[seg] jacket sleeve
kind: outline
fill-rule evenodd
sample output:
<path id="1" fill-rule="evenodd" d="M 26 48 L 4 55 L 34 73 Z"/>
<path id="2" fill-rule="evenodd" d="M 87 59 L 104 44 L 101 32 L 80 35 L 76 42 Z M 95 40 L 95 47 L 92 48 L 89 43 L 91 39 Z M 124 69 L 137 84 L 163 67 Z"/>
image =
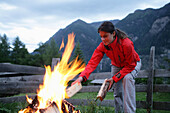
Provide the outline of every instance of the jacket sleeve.
<path id="1" fill-rule="evenodd" d="M 100 62 L 104 55 L 103 48 L 102 50 L 102 45 L 100 44 L 95 50 L 92 56 L 87 65 L 85 69 L 79 76 L 79 77 L 83 77 L 83 82 L 84 82 L 88 79 L 90 75 L 96 68 Z"/>
<path id="2" fill-rule="evenodd" d="M 116 74 L 112 77 L 115 82 L 118 82 L 120 80 L 126 75 L 134 70 L 136 65 L 135 50 L 134 49 L 133 42 L 132 42 L 129 40 L 127 40 L 125 44 L 124 42 L 122 45 L 123 51 L 125 53 L 123 53 L 125 57 L 125 64 L 123 68 Z M 119 77 L 116 76 L 120 75 L 119 76 Z"/>

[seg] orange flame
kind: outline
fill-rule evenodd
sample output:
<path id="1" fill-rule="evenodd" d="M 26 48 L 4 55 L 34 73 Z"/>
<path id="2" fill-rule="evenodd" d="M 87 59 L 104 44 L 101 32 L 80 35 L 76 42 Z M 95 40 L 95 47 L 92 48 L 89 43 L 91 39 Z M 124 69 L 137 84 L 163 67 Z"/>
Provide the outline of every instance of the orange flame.
<path id="1" fill-rule="evenodd" d="M 31 104 L 33 100 L 26 95 L 27 101 L 30 105 Z"/>
<path id="2" fill-rule="evenodd" d="M 84 70 L 85 66 L 85 64 L 82 65 L 82 61 L 77 59 L 79 58 L 78 57 L 73 61 L 69 62 L 70 57 L 72 52 L 74 48 L 74 40 L 75 36 L 74 33 L 68 35 L 68 41 L 61 60 L 54 68 L 54 70 L 55 71 L 51 72 L 51 68 L 50 66 L 46 66 L 46 71 L 43 84 L 39 86 L 39 90 L 37 92 L 39 104 L 38 109 L 40 109 L 41 109 L 45 108 L 49 106 L 49 102 L 56 102 L 57 105 L 60 112 L 61 113 L 62 113 L 61 107 L 62 105 L 62 100 L 68 97 L 66 93 L 66 89 L 68 82 L 72 79 L 78 74 Z M 22 110 L 18 113 L 25 113 L 23 109 L 23 112 Z M 35 113 L 39 113 L 39 110 L 37 110 L 37 112 Z"/>
<path id="3" fill-rule="evenodd" d="M 64 39 L 62 39 L 62 41 L 59 51 L 64 47 Z"/>

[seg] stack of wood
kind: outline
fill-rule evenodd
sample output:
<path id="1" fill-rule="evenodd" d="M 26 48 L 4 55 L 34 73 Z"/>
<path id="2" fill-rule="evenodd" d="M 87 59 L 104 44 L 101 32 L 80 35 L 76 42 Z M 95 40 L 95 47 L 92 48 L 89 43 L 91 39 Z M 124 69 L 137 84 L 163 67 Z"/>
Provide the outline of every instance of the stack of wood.
<path id="1" fill-rule="evenodd" d="M 65 113 L 81 113 L 80 110 L 75 110 L 75 106 L 72 105 L 72 104 L 65 100 L 63 100 L 62 103 L 62 112 Z M 60 113 L 60 112 L 56 103 L 54 102 L 50 103 L 50 104 L 47 108 L 43 109 L 39 109 L 39 112 L 42 113 Z M 38 110 L 37 106 L 38 108 L 39 103 L 37 99 L 37 95 L 32 102 L 33 103 L 29 104 L 26 108 L 27 108 L 26 112 L 25 110 L 24 113 L 34 113 Z"/>

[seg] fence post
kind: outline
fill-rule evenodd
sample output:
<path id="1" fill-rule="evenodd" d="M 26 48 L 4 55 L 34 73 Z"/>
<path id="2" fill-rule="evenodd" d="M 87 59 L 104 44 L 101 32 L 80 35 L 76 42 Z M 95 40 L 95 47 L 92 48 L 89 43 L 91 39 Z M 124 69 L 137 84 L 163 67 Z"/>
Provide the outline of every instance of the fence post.
<path id="1" fill-rule="evenodd" d="M 150 55 L 149 62 L 150 63 L 149 66 L 149 73 L 147 85 L 147 101 L 146 99 L 147 105 L 147 112 L 150 113 L 152 112 L 153 102 L 153 84 L 154 70 L 154 64 L 155 50 L 155 46 L 152 46 L 150 51 Z"/>
<path id="2" fill-rule="evenodd" d="M 52 58 L 52 63 L 51 68 L 52 72 L 54 70 L 54 66 L 58 64 L 57 63 L 61 62 L 60 61 L 60 58 Z"/>

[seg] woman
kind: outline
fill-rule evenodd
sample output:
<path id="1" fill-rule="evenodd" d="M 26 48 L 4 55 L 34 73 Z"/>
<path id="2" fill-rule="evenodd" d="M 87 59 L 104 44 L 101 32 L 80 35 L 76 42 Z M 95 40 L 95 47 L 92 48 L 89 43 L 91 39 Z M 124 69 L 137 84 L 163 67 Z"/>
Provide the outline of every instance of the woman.
<path id="1" fill-rule="evenodd" d="M 110 89 L 113 84 L 113 82 L 115 82 L 114 87 L 115 110 L 116 113 L 121 112 L 129 113 L 133 113 L 136 111 L 136 107 L 135 86 L 135 80 L 134 80 L 138 73 L 141 67 L 141 61 L 139 57 L 139 56 L 134 49 L 134 47 L 133 43 L 123 31 L 116 29 L 112 23 L 108 21 L 104 21 L 98 29 L 98 33 L 100 34 L 102 42 L 99 45 L 95 50 L 93 54 L 84 71 L 80 74 L 79 78 L 72 83 L 72 85 L 76 83 L 77 82 L 85 82 L 89 77 L 91 73 L 95 70 L 97 66 L 100 62 L 104 55 L 105 53 L 111 60 L 112 68 L 111 75 L 112 75 L 110 79 L 106 80 L 110 83 L 109 88 Z"/>

